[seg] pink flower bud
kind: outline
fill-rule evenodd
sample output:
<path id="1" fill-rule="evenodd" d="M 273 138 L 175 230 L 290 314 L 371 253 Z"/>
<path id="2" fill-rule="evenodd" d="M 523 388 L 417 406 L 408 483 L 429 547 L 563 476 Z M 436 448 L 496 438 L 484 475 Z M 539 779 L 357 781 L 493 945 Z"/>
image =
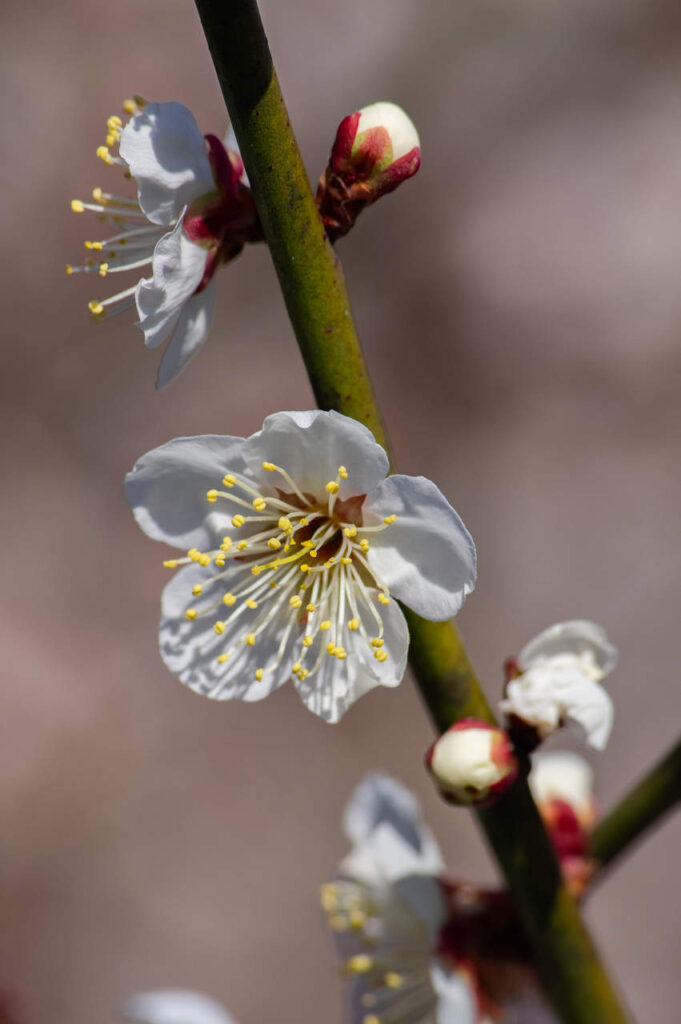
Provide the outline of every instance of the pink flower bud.
<path id="1" fill-rule="evenodd" d="M 426 755 L 426 764 L 443 796 L 453 803 L 484 803 L 501 794 L 516 779 L 518 767 L 508 736 L 502 729 L 472 718 L 466 718 L 455 724 L 434 743 Z"/>
<path id="2" fill-rule="evenodd" d="M 317 203 L 329 236 L 333 240 L 347 233 L 363 208 L 394 189 L 403 181 L 415 174 L 420 165 L 420 146 L 418 134 L 411 120 L 398 105 L 388 102 L 377 102 L 346 116 L 338 127 L 328 166 L 321 178 L 317 193 Z"/>

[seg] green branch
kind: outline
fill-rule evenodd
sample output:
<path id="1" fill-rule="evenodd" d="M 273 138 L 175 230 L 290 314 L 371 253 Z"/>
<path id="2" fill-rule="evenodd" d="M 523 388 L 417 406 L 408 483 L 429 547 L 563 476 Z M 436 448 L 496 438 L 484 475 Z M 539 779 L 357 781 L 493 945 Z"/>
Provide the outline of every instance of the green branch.
<path id="1" fill-rule="evenodd" d="M 255 0 L 195 0 L 243 158 L 290 317 L 319 407 L 337 410 L 366 424 L 387 451 L 387 442 L 358 341 L 340 264 L 323 230 L 283 100 Z M 479 819 L 505 875 L 557 1011 L 566 1024 L 624 1024 L 626 1019 L 561 877 L 551 847 L 523 777 L 492 809 L 479 812 Z M 440 732 L 463 716 L 474 715 L 490 721 L 494 720 L 455 628 L 448 624 L 426 622 L 408 611 L 412 665 L 422 696 Z"/>
<path id="2" fill-rule="evenodd" d="M 591 854 L 599 862 L 599 873 L 610 866 L 629 846 L 640 838 L 644 832 L 681 801 L 681 741 L 679 741 L 606 816 L 595 829 L 591 841 Z"/>

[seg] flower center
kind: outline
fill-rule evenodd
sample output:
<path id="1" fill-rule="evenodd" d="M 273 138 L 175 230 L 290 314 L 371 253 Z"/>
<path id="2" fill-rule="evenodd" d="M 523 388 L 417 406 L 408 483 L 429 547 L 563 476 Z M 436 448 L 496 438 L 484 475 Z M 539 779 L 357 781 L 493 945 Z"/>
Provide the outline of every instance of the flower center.
<path id="1" fill-rule="evenodd" d="M 350 639 L 363 641 L 367 654 L 382 663 L 389 658 L 384 646 L 385 627 L 380 607 L 390 604 L 389 590 L 369 561 L 370 535 L 387 528 L 397 518 L 393 514 L 377 525 L 363 525 L 361 511 L 364 495 L 338 500 L 341 482 L 349 476 L 344 466 L 339 466 L 336 478 L 326 483 L 323 498 L 302 492 L 285 468 L 264 461 L 263 469 L 281 478 L 284 486 L 265 496 L 241 475 L 226 473 L 221 488 L 207 491 L 208 504 L 226 503 L 234 532 L 224 536 L 218 548 L 206 552 L 190 549 L 185 558 L 163 562 L 168 569 L 192 562 L 219 570 L 193 587 L 192 597 L 200 599 L 185 611 L 187 621 L 212 616 L 215 634 L 229 636 L 229 642 L 214 660 L 217 672 L 241 644 L 254 648 L 273 625 L 283 628 L 276 655 L 255 671 L 257 681 L 280 666 L 292 638 L 297 649 L 291 672 L 301 681 L 316 673 L 329 657 L 345 661 Z M 228 561 L 250 571 L 239 574 L 239 581 L 229 590 L 225 590 L 225 577 L 234 575 L 234 564 L 227 569 Z M 246 609 L 257 613 L 242 632 L 237 626 Z"/>

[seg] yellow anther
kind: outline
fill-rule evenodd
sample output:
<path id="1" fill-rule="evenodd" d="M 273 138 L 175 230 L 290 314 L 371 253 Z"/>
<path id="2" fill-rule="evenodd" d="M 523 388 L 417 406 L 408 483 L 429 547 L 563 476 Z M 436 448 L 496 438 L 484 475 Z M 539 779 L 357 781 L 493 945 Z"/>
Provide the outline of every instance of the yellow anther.
<path id="1" fill-rule="evenodd" d="M 249 609 L 254 610 L 258 608 L 258 602 L 251 598 L 247 598 L 245 602 L 246 605 Z"/>
<path id="2" fill-rule="evenodd" d="M 334 651 L 332 652 L 339 660 L 343 660 L 347 657 L 347 653 L 344 648 L 340 647 L 336 647 Z"/>
<path id="3" fill-rule="evenodd" d="M 112 133 L 108 133 L 105 138 L 105 142 L 107 147 L 113 147 L 115 144 L 119 136 Z"/>
<path id="4" fill-rule="evenodd" d="M 226 625 L 224 621 L 219 620 L 214 623 L 213 628 L 215 632 L 219 635 L 225 634 Z"/>
<path id="5" fill-rule="evenodd" d="M 247 549 L 248 543 L 246 540 L 242 540 L 237 543 L 236 548 L 238 551 L 242 551 Z"/>
<path id="6" fill-rule="evenodd" d="M 193 596 L 200 596 L 203 591 L 203 586 L 197 582 L 192 588 L 192 592 Z"/>
<path id="7" fill-rule="evenodd" d="M 368 541 L 369 540 L 363 539 L 360 542 L 360 549 L 365 553 L 369 551 L 370 549 L 370 545 Z"/>
<path id="8" fill-rule="evenodd" d="M 347 623 L 349 630 L 354 631 L 358 630 L 360 624 L 358 618 L 354 618 L 350 620 Z"/>
<path id="9" fill-rule="evenodd" d="M 310 613 L 316 611 L 316 606 L 312 603 L 310 603 L 306 605 L 306 611 Z"/>
<path id="10" fill-rule="evenodd" d="M 382 649 L 379 649 L 374 652 L 374 656 L 376 660 L 380 662 L 384 662 L 389 657 L 386 651 Z"/>
<path id="11" fill-rule="evenodd" d="M 403 986 L 403 979 L 401 975 L 396 972 L 391 971 L 386 973 L 384 977 L 384 981 L 386 986 L 393 989 L 397 989 Z"/>
<path id="12" fill-rule="evenodd" d="M 103 248 L 103 243 L 99 241 L 95 241 L 90 243 L 90 246 L 91 250 L 96 251 L 101 251 Z"/>
<path id="13" fill-rule="evenodd" d="M 99 276 L 104 277 L 108 274 L 108 263 L 104 262 L 100 262 L 98 270 Z"/>
<path id="14" fill-rule="evenodd" d="M 371 642 L 373 647 L 377 648 L 381 648 L 384 644 L 384 640 L 379 637 L 375 637 Z"/>
<path id="15" fill-rule="evenodd" d="M 270 581 L 268 585 L 269 585 L 269 587 L 273 589 L 277 587 L 277 581 Z"/>
<path id="16" fill-rule="evenodd" d="M 167 560 L 163 562 L 163 567 L 168 569 L 172 569 L 177 568 L 179 562 L 175 559 L 170 559 L 172 560 Z"/>
<path id="17" fill-rule="evenodd" d="M 133 99 L 125 99 L 122 105 L 122 108 L 126 114 L 130 115 L 134 115 L 137 111 L 137 105 Z"/>
<path id="18" fill-rule="evenodd" d="M 220 568 L 224 567 L 226 563 L 224 557 L 219 557 L 219 556 L 215 558 L 215 565 Z"/>
<path id="19" fill-rule="evenodd" d="M 351 927 L 355 929 L 362 929 L 366 921 L 366 916 L 363 911 L 356 909 L 351 909 L 349 916 L 349 922 Z"/>
<path id="20" fill-rule="evenodd" d="M 77 199 L 71 200 L 71 211 L 78 213 L 84 212 L 84 205 L 82 201 Z"/>
<path id="21" fill-rule="evenodd" d="M 275 471 L 276 467 L 273 463 L 269 462 L 263 462 L 262 464 L 262 468 L 267 471 Z"/>
<path id="22" fill-rule="evenodd" d="M 198 615 L 198 611 L 192 608 L 185 611 L 185 617 L 188 621 L 192 621 L 196 619 Z"/>
<path id="23" fill-rule="evenodd" d="M 373 961 L 371 957 L 366 954 L 359 954 L 352 957 L 348 960 L 346 965 L 349 972 L 352 973 L 359 974 L 366 973 L 372 969 L 373 965 Z"/>
<path id="24" fill-rule="evenodd" d="M 228 536 L 224 536 L 220 548 L 223 552 L 228 552 L 232 545 L 232 539 Z"/>
<path id="25" fill-rule="evenodd" d="M 193 561 L 198 561 L 200 557 L 200 552 L 195 547 L 188 550 L 186 555 Z"/>
<path id="26" fill-rule="evenodd" d="M 235 595 L 230 592 L 225 594 L 222 599 L 224 604 L 229 607 L 234 605 L 237 599 Z"/>
<path id="27" fill-rule="evenodd" d="M 281 546 L 281 542 L 276 538 L 272 537 L 267 541 L 268 547 L 272 550 L 278 550 Z"/>
<path id="28" fill-rule="evenodd" d="M 254 576 L 258 576 L 266 567 L 259 565 L 255 564 L 257 565 L 251 567 L 251 572 Z"/>
<path id="29" fill-rule="evenodd" d="M 234 486 L 236 479 L 234 475 L 230 474 L 226 474 L 223 478 L 222 483 L 224 486 L 230 488 Z"/>
<path id="30" fill-rule="evenodd" d="M 245 517 L 241 513 L 236 513 L 232 518 L 231 522 L 234 527 L 238 528 L 244 525 L 246 521 Z"/>
<path id="31" fill-rule="evenodd" d="M 292 533 L 293 527 L 291 521 L 287 517 L 283 516 L 278 519 L 278 526 L 281 531 L 287 534 Z"/>
<path id="32" fill-rule="evenodd" d="M 123 124 L 121 118 L 117 115 L 111 115 L 107 120 L 107 126 L 109 130 L 114 131 L 121 128 Z"/>
<path id="33" fill-rule="evenodd" d="M 313 643 L 313 638 L 310 634 L 303 636 L 302 645 L 308 649 Z"/>
<path id="34" fill-rule="evenodd" d="M 218 490 L 212 489 L 206 492 L 206 500 L 210 503 L 216 503 L 218 496 Z"/>
<path id="35" fill-rule="evenodd" d="M 335 559 L 333 558 L 329 558 L 323 565 L 324 568 L 328 568 L 332 567 L 335 563 Z"/>
<path id="36" fill-rule="evenodd" d="M 256 681 L 261 682 L 264 676 L 264 669 L 260 668 L 258 668 L 255 672 L 255 677 Z"/>
<path id="37" fill-rule="evenodd" d="M 223 664 L 227 661 L 229 657 L 229 653 L 223 653 L 218 656 L 217 660 L 218 664 Z"/>
<path id="38" fill-rule="evenodd" d="M 299 609 L 302 605 L 302 600 L 299 596 L 295 595 L 289 599 L 289 604 L 292 608 Z"/>
<path id="39" fill-rule="evenodd" d="M 331 628 L 332 622 L 329 620 L 324 620 L 320 625 L 320 630 L 325 631 Z"/>
<path id="40" fill-rule="evenodd" d="M 309 674 L 307 669 L 303 668 L 301 668 L 297 674 L 298 678 L 300 681 L 304 681 L 308 675 Z"/>
<path id="41" fill-rule="evenodd" d="M 350 557 L 344 556 L 340 558 L 340 563 L 344 565 L 350 565 L 352 564 L 352 560 Z"/>
<path id="42" fill-rule="evenodd" d="M 318 555 L 317 549 L 311 548 L 308 553 L 311 558 L 316 558 Z"/>
<path id="43" fill-rule="evenodd" d="M 334 495 L 338 493 L 339 489 L 339 484 L 335 481 L 330 481 L 325 485 L 325 489 L 329 494 Z"/>
<path id="44" fill-rule="evenodd" d="M 267 502 L 261 497 L 256 497 L 252 502 L 253 507 L 258 511 L 262 511 L 267 507 Z"/>
<path id="45" fill-rule="evenodd" d="M 106 202 L 102 189 L 99 187 L 95 187 L 92 192 L 93 197 L 97 203 L 102 203 Z"/>
<path id="46" fill-rule="evenodd" d="M 348 475 L 347 468 L 342 465 L 338 467 L 338 475 L 340 479 L 347 479 Z"/>
<path id="47" fill-rule="evenodd" d="M 380 604 L 387 605 L 391 602 L 389 598 L 384 592 L 378 592 L 377 598 Z"/>
<path id="48" fill-rule="evenodd" d="M 355 525 L 351 525 L 346 527 L 343 532 L 346 537 L 350 539 L 354 538 L 357 534 L 357 528 Z"/>
<path id="49" fill-rule="evenodd" d="M 207 554 L 201 554 L 198 560 L 200 565 L 206 567 L 211 564 L 211 557 Z"/>
<path id="50" fill-rule="evenodd" d="M 336 650 L 335 642 L 331 641 L 327 643 L 326 648 L 327 653 L 331 654 L 335 654 Z"/>
<path id="51" fill-rule="evenodd" d="M 300 572 L 304 573 L 308 573 L 312 571 L 310 566 L 305 563 L 303 563 L 299 568 Z"/>
<path id="52" fill-rule="evenodd" d="M 300 527 L 304 527 L 309 525 L 309 523 L 308 519 L 304 517 L 300 519 L 298 524 Z"/>
<path id="53" fill-rule="evenodd" d="M 292 669 L 292 673 L 296 674 L 301 671 L 302 667 L 301 662 L 297 661 L 293 664 Z"/>
<path id="54" fill-rule="evenodd" d="M 396 521 L 397 517 L 394 513 L 384 518 L 384 522 L 386 525 L 390 525 Z"/>
<path id="55" fill-rule="evenodd" d="M 106 145 L 102 145 L 97 148 L 96 152 L 96 156 L 103 161 L 108 164 L 112 164 L 113 161 L 110 155 L 108 147 Z"/>
<path id="56" fill-rule="evenodd" d="M 245 641 L 248 646 L 254 646 L 256 641 L 256 637 L 254 633 L 250 633 L 245 636 Z"/>
<path id="57" fill-rule="evenodd" d="M 70 264 L 66 264 L 65 271 L 67 275 L 70 275 L 74 273 L 73 268 Z"/>
<path id="58" fill-rule="evenodd" d="M 98 300 L 93 300 L 88 303 L 88 307 L 91 313 L 95 316 L 101 316 L 104 312 L 104 307 Z"/>

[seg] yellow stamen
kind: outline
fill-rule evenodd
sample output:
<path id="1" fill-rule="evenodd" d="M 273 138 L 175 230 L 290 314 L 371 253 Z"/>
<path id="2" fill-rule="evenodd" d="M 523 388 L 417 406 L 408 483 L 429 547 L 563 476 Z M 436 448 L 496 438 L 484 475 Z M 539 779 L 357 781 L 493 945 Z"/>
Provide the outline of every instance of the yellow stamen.
<path id="1" fill-rule="evenodd" d="M 174 569 L 178 567 L 178 562 L 175 558 L 170 560 L 163 561 L 163 567 L 169 569 Z"/>
<path id="2" fill-rule="evenodd" d="M 192 621 L 196 619 L 198 615 L 198 611 L 195 609 L 188 609 L 185 613 L 185 617 L 188 621 Z"/>
<path id="3" fill-rule="evenodd" d="M 230 488 L 234 486 L 236 479 L 232 474 L 226 474 L 223 478 L 222 482 L 224 486 Z"/>
<path id="4" fill-rule="evenodd" d="M 329 620 L 324 620 L 320 625 L 320 630 L 325 631 L 331 628 L 332 622 Z"/>
<path id="5" fill-rule="evenodd" d="M 352 973 L 359 974 L 366 973 L 372 969 L 373 965 L 373 961 L 371 957 L 366 954 L 359 954 L 352 957 L 348 960 L 346 965 L 349 972 Z"/>
<path id="6" fill-rule="evenodd" d="M 226 593 L 223 597 L 223 603 L 229 607 L 235 604 L 237 599 L 235 595 L 231 593 Z"/>
<path id="7" fill-rule="evenodd" d="M 244 525 L 246 521 L 244 515 L 238 513 L 233 516 L 231 521 L 233 526 L 236 528 L 238 528 Z"/>
<path id="8" fill-rule="evenodd" d="M 257 609 L 258 605 L 258 604 L 254 599 L 250 598 L 248 598 L 245 602 L 246 606 L 250 609 L 253 610 Z"/>
<path id="9" fill-rule="evenodd" d="M 256 637 L 254 633 L 250 633 L 245 637 L 245 641 L 248 646 L 254 646 L 256 641 Z"/>
<path id="10" fill-rule="evenodd" d="M 384 522 L 386 525 L 390 525 L 396 521 L 397 517 L 394 513 L 384 518 Z"/>
<path id="11" fill-rule="evenodd" d="M 203 585 L 196 583 L 192 588 L 192 592 L 193 596 L 200 596 L 203 591 Z"/>
<path id="12" fill-rule="evenodd" d="M 352 631 L 358 630 L 360 624 L 358 619 L 354 618 L 354 619 L 349 620 L 347 624 L 349 629 Z"/>
<path id="13" fill-rule="evenodd" d="M 343 532 L 346 537 L 350 539 L 354 538 L 357 534 L 357 528 L 355 525 L 351 525 L 346 527 Z"/>
<path id="14" fill-rule="evenodd" d="M 378 602 L 384 605 L 389 605 L 390 601 L 389 597 L 384 593 L 380 592 L 377 596 Z"/>
<path id="15" fill-rule="evenodd" d="M 213 503 L 217 502 L 218 495 L 218 491 L 214 489 L 210 489 L 206 494 L 206 499 L 209 503 Z"/>
<path id="16" fill-rule="evenodd" d="M 260 668 L 255 671 L 255 677 L 256 681 L 262 681 L 262 680 L 264 676 L 264 669 Z"/>
<path id="17" fill-rule="evenodd" d="M 267 507 L 267 502 L 261 497 L 256 497 L 252 502 L 253 507 L 258 511 L 262 511 Z"/>
<path id="18" fill-rule="evenodd" d="M 223 664 L 228 660 L 229 656 L 229 654 L 225 653 L 223 653 L 218 656 L 217 661 L 219 664 Z"/>
<path id="19" fill-rule="evenodd" d="M 276 538 L 272 537 L 267 541 L 268 547 L 272 550 L 278 550 L 281 546 L 281 542 Z"/>
<path id="20" fill-rule="evenodd" d="M 334 495 L 338 493 L 339 489 L 339 484 L 335 481 L 330 481 L 325 485 L 325 489 L 329 494 Z"/>
<path id="21" fill-rule="evenodd" d="M 289 605 L 296 609 L 300 608 L 302 605 L 302 600 L 299 596 L 295 595 L 289 599 Z"/>
<path id="22" fill-rule="evenodd" d="M 338 476 L 342 479 L 347 479 L 348 475 L 348 473 L 346 467 L 342 465 L 338 467 Z"/>
<path id="23" fill-rule="evenodd" d="M 71 211 L 78 213 L 84 212 L 84 205 L 82 201 L 77 199 L 71 200 Z"/>
<path id="24" fill-rule="evenodd" d="M 215 632 L 219 635 L 224 634 L 226 627 L 225 622 L 219 620 L 214 623 L 213 627 Z"/>

